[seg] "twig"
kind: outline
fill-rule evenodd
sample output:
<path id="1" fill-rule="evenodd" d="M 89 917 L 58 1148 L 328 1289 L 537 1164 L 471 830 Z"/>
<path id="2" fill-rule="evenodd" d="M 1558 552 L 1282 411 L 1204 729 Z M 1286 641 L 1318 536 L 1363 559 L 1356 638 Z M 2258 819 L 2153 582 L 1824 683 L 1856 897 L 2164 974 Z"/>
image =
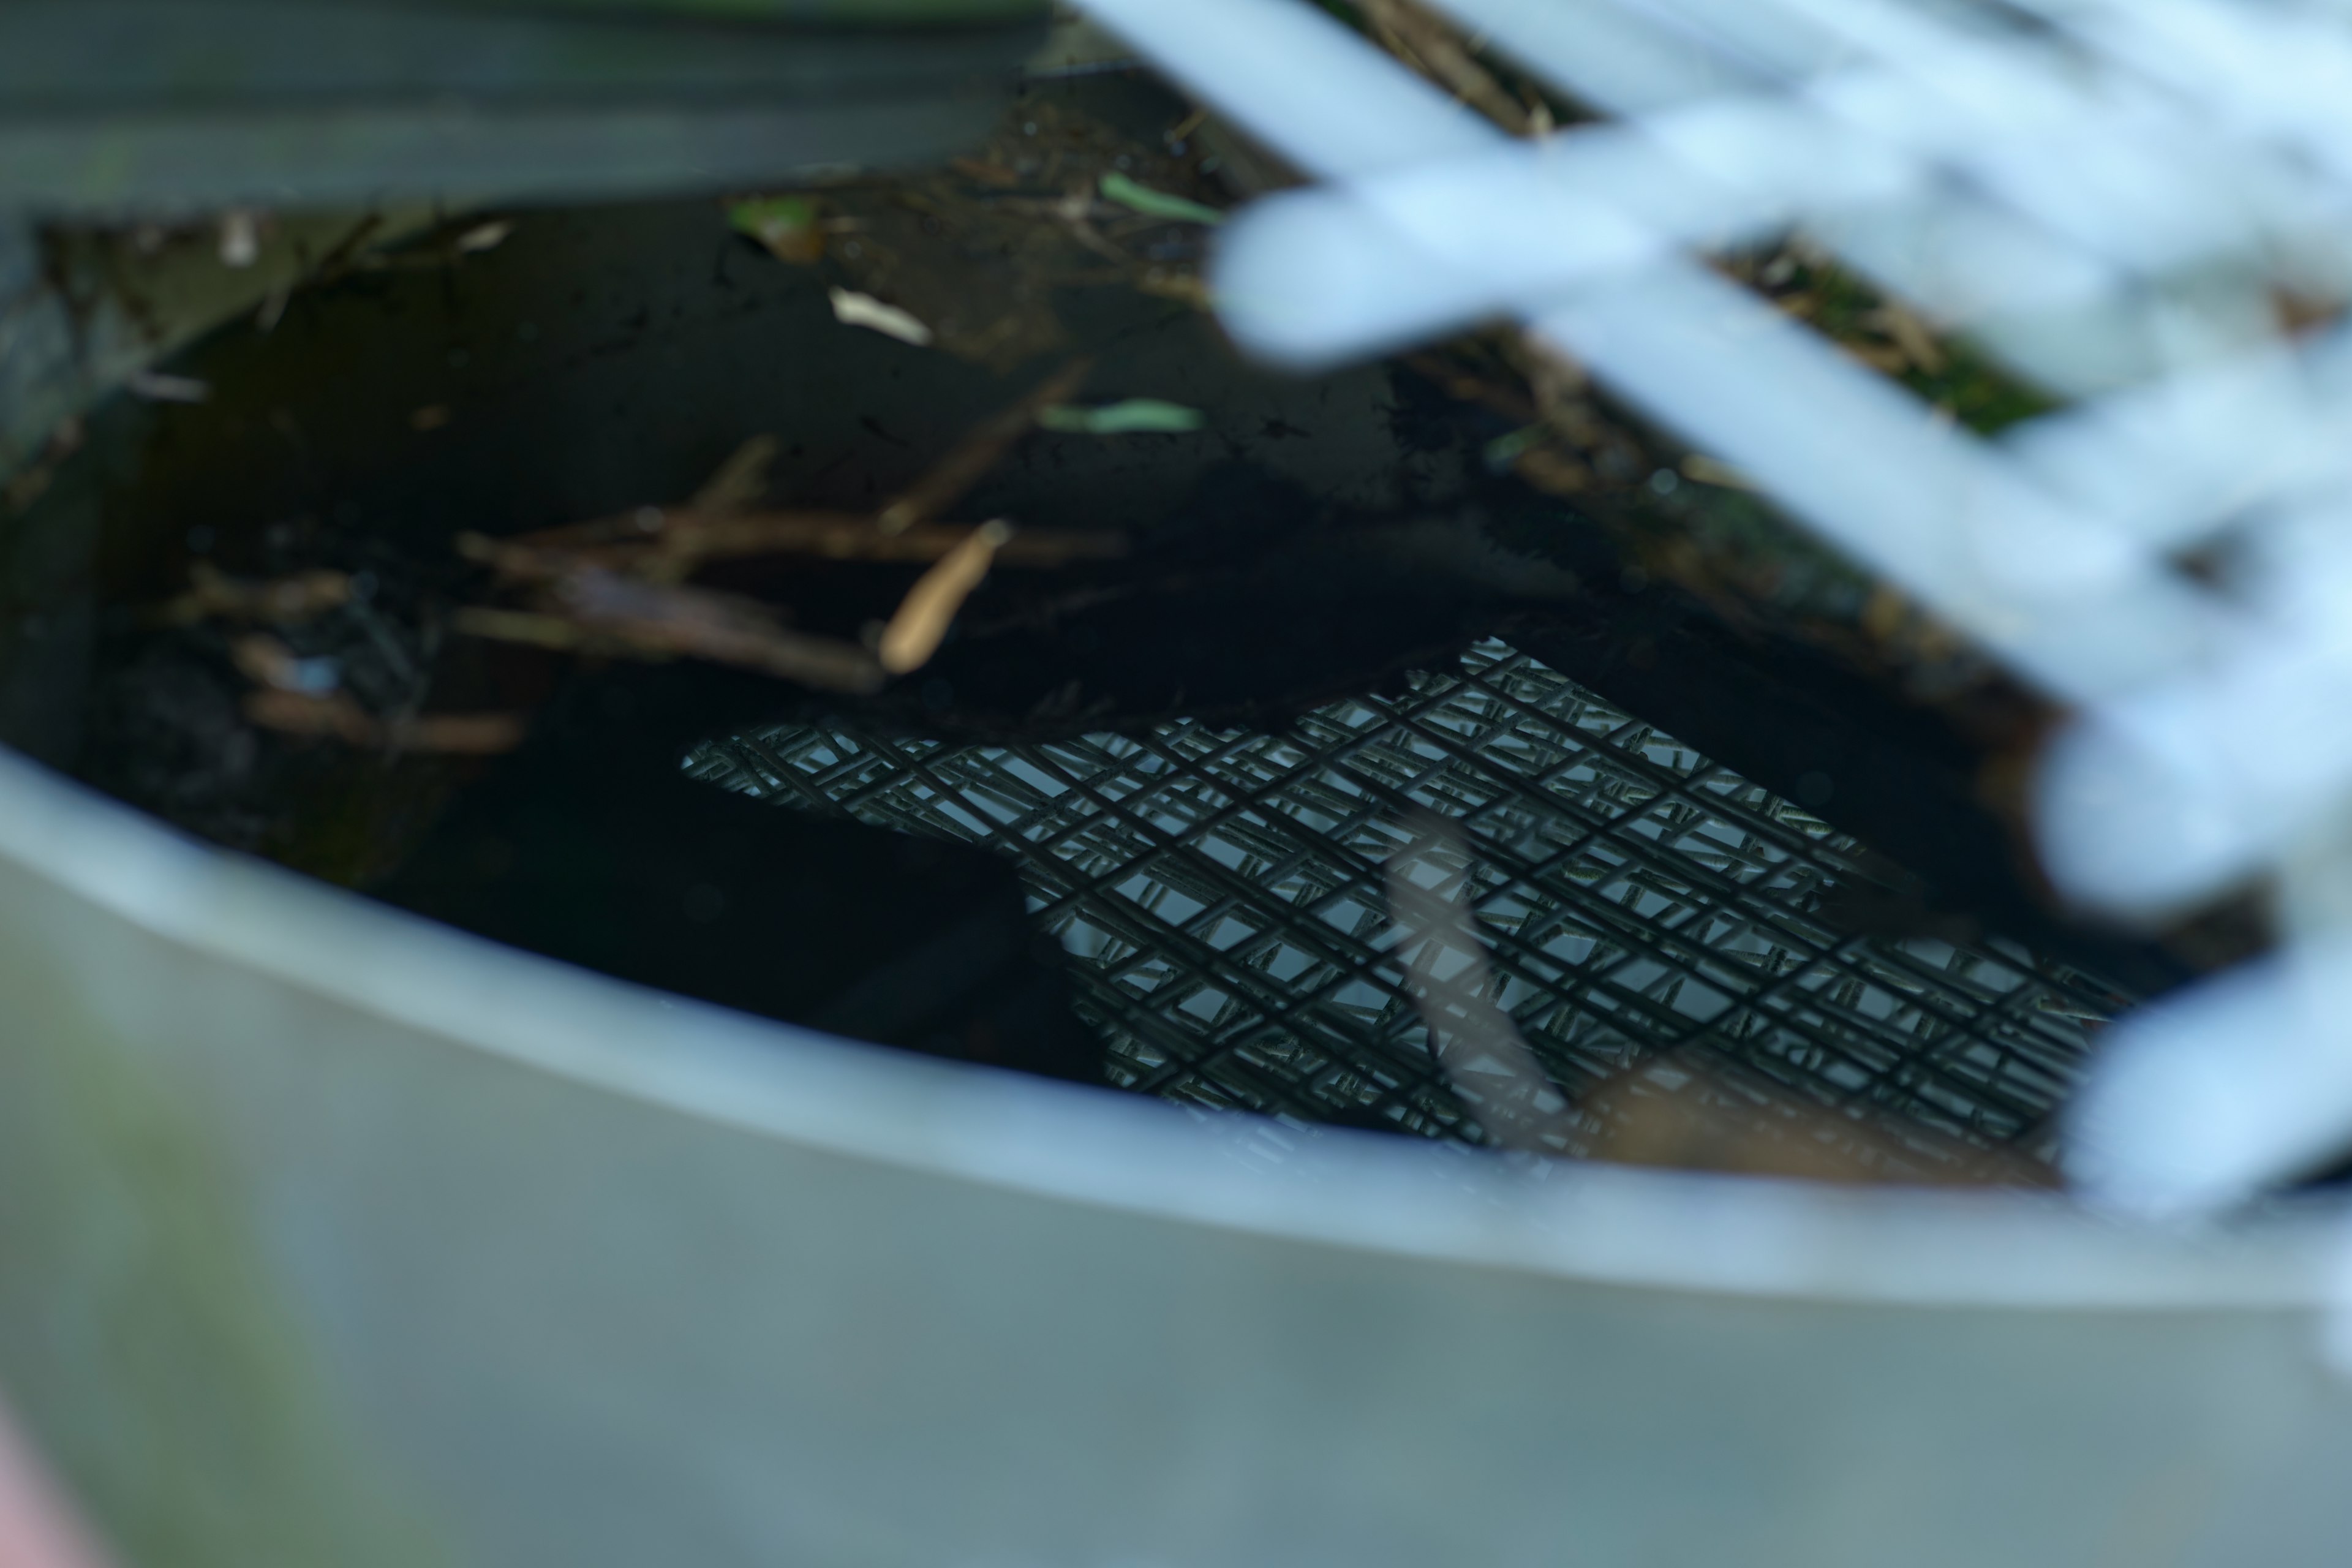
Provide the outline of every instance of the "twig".
<path id="1" fill-rule="evenodd" d="M 878 690 L 887 679 L 873 654 L 854 643 L 784 629 L 767 608 L 754 601 L 700 589 L 652 583 L 594 567 L 573 570 L 549 584 L 554 613 L 533 614 L 471 608 L 458 612 L 455 626 L 467 635 L 566 649 L 588 649 L 656 660 L 683 656 L 758 671 L 824 689 L 864 695 Z"/>
<path id="2" fill-rule="evenodd" d="M 1000 519 L 985 524 L 930 568 L 911 588 L 886 626 L 878 649 L 881 668 L 892 674 L 904 674 L 920 668 L 933 656 L 963 603 L 985 578 L 997 552 L 1015 535 L 1010 525 Z"/>
<path id="3" fill-rule="evenodd" d="M 914 486 L 883 508 L 876 521 L 880 531 L 892 535 L 935 518 L 967 494 L 1034 426 L 1040 410 L 1070 400 L 1091 370 L 1092 361 L 1081 358 L 1064 366 L 1014 405 L 981 424 Z"/>
<path id="4" fill-rule="evenodd" d="M 742 443 L 695 495 L 689 504 L 689 510 L 705 513 L 732 513 L 749 509 L 764 495 L 770 484 L 770 474 L 780 446 L 774 436 L 758 435 Z"/>
<path id="5" fill-rule="evenodd" d="M 456 544 L 464 557 L 520 581 L 550 581 L 591 565 L 641 574 L 646 562 L 685 556 L 698 563 L 779 555 L 882 563 L 929 563 L 945 557 L 974 536 L 975 527 L 959 524 L 922 524 L 896 534 L 882 534 L 866 514 L 811 511 L 744 512 L 713 518 L 685 511 L 666 511 L 652 536 L 597 543 L 593 531 L 606 531 L 605 525 L 589 525 L 582 531 L 558 530 L 503 541 L 471 533 L 459 535 Z M 1024 530 L 999 552 L 998 564 L 1047 569 L 1075 562 L 1120 559 L 1129 552 L 1129 542 L 1122 534 L 1087 530 Z"/>
<path id="6" fill-rule="evenodd" d="M 339 739 L 355 747 L 451 755 L 493 755 L 511 752 L 520 746 L 528 729 L 527 716 L 511 713 L 425 715 L 382 721 L 366 713 L 347 693 L 321 695 L 267 689 L 247 694 L 244 705 L 245 715 L 255 725 L 284 733 Z"/>
<path id="7" fill-rule="evenodd" d="M 581 651 L 593 641 L 590 635 L 579 623 L 557 615 L 484 606 L 461 606 L 452 614 L 450 626 L 457 635 L 568 652 Z"/>
<path id="8" fill-rule="evenodd" d="M 332 690 L 338 683 L 337 665 L 331 659 L 302 659 L 275 637 L 256 633 L 236 637 L 230 646 L 231 661 L 245 677 L 268 689 L 320 696 Z"/>
<path id="9" fill-rule="evenodd" d="M 1551 128 L 1549 110 L 1538 114 L 1511 96 L 1473 54 L 1449 25 L 1409 0 L 1362 0 L 1378 42 L 1514 135 L 1538 134 Z"/>
<path id="10" fill-rule="evenodd" d="M 184 626 L 215 618 L 284 625 L 303 622 L 351 602 L 351 578 L 343 573 L 325 570 L 307 572 L 274 581 L 256 583 L 229 576 L 205 562 L 196 562 L 190 568 L 191 590 L 163 606 L 158 617 L 164 626 Z"/>

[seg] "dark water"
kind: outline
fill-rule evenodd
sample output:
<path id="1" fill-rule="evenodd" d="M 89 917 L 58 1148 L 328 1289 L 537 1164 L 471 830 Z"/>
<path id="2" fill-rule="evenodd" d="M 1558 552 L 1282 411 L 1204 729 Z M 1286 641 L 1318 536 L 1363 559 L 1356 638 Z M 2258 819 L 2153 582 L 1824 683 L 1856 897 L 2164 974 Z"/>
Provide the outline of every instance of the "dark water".
<path id="1" fill-rule="evenodd" d="M 1705 605 L 1630 571 L 1615 530 L 1489 469 L 1481 454 L 1510 424 L 1392 364 L 1300 382 L 1243 365 L 1201 311 L 1128 289 L 1071 283 L 1050 291 L 1064 342 L 1015 365 L 984 367 L 837 323 L 825 296 L 840 268 L 784 266 L 730 230 L 714 202 L 531 212 L 488 253 L 358 274 L 299 296 L 275 330 L 234 324 L 169 367 L 212 388 L 202 405 L 111 405 L 16 540 L 18 576 L 55 584 L 0 693 L 10 739 L 189 830 L 518 945 L 679 992 L 884 1042 L 1087 1079 L 1100 1071 L 1092 1033 L 1070 1011 L 1058 947 L 1031 926 L 1013 868 L 982 850 L 774 811 L 682 778 L 677 764 L 698 742 L 765 725 L 842 716 L 875 731 L 998 742 L 1150 730 L 1175 718 L 1270 734 L 1333 700 L 1391 692 L 1495 634 L 1886 852 L 1901 910 L 1981 921 L 2147 992 L 2179 973 L 2161 953 L 2060 925 L 2036 901 L 2002 825 L 1976 798 L 1978 757 L 1962 736 L 1810 648 L 1733 630 Z M 952 515 L 1124 535 L 1125 560 L 993 574 L 931 664 L 872 698 L 848 699 L 696 663 L 604 665 L 455 636 L 450 611 L 489 590 L 450 544 L 460 531 L 506 536 L 685 499 L 750 436 L 778 438 L 769 504 L 866 511 L 915 481 L 963 435 L 1076 353 L 1095 359 L 1083 400 L 1157 397 L 1202 411 L 1201 431 L 1111 438 L 1039 433 L 1022 441 Z M 331 567 L 365 583 L 364 599 L 279 635 L 374 711 L 534 712 L 524 749 L 496 760 L 394 755 L 253 728 L 225 626 L 157 630 L 151 618 L 200 562 L 247 579 Z M 897 605 L 919 568 L 778 560 L 715 572 L 707 581 L 785 608 L 795 627 L 853 640 Z M 1166 105 L 1112 105 L 1148 121 Z"/>

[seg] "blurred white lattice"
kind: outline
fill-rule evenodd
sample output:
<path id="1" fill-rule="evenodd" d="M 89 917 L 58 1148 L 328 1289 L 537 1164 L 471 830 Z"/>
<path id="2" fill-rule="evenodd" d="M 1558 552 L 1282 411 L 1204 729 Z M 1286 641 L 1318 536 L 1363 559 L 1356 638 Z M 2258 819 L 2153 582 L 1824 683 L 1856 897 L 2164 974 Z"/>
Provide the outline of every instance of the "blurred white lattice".
<path id="1" fill-rule="evenodd" d="M 1696 447 L 1751 474 L 1795 518 L 1940 613 L 2081 717 L 2044 759 L 2036 809 L 2043 859 L 2062 889 L 2088 907 L 2143 918 L 2178 911 L 2265 874 L 2278 879 L 2299 932 L 2286 954 L 2121 1026 L 2077 1119 L 2072 1168 L 2094 1194 L 2157 1211 L 2220 1205 L 2309 1168 L 2352 1140 L 2352 329 L 2323 323 L 2352 292 L 2352 5 L 2343 0 L 1435 0 L 1462 27 L 1605 120 L 1530 141 L 1506 137 L 1304 0 L 1087 0 L 1091 16 L 1319 184 L 1260 201 L 1229 227 L 1213 283 L 1235 339 L 1269 361 L 1311 368 L 1515 316 Z M 2063 410 L 1992 439 L 1973 436 L 1706 265 L 1708 252 L 1794 230 L 2060 401 Z"/>

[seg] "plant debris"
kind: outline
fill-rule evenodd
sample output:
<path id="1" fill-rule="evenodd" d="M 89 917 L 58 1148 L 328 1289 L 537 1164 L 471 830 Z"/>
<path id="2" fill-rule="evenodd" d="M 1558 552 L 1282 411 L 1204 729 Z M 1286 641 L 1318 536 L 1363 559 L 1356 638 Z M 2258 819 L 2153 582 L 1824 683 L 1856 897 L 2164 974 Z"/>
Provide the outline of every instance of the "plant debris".
<path id="1" fill-rule="evenodd" d="M 734 203 L 728 210 L 730 226 L 761 243 L 776 258 L 795 265 L 811 265 L 824 258 L 826 237 L 819 223 L 817 204 L 804 196 L 787 196 L 751 198 Z"/>
<path id="2" fill-rule="evenodd" d="M 1150 188 L 1115 170 L 1103 174 L 1097 184 L 1103 197 L 1143 215 L 1179 221 L 1214 226 L 1224 223 L 1226 216 L 1223 211 L 1189 199 Z"/>
<path id="3" fill-rule="evenodd" d="M 765 492 L 778 442 L 762 435 L 741 444 L 684 509 L 653 509 L 502 541 L 468 531 L 453 540 L 458 555 L 530 592 L 527 606 L 464 605 L 452 622 L 461 635 L 558 651 L 657 661 L 690 657 L 788 679 L 817 690 L 870 696 L 894 676 L 919 668 L 940 647 L 957 614 L 1016 533 L 1001 519 L 970 529 L 931 523 L 931 516 L 956 502 L 1090 372 L 1089 362 L 1076 360 L 969 433 L 912 488 L 870 516 L 749 510 Z M 776 606 L 687 582 L 711 564 L 784 552 L 834 559 L 930 563 L 886 625 L 875 651 L 842 639 L 788 628 Z M 1116 535 L 1044 532 L 1015 558 L 1028 566 L 1117 558 L 1125 545 Z"/>
<path id="4" fill-rule="evenodd" d="M 1123 287 L 1203 310 L 1209 296 L 1200 278 L 1204 229 L 1221 220 L 1233 194 L 1216 174 L 1220 160 L 1204 150 L 1197 121 L 1181 135 L 1137 136 L 1066 98 L 1035 95 L 1024 100 L 982 148 L 940 168 L 762 197 L 756 210 L 730 207 L 730 221 L 756 231 L 776 201 L 811 250 L 821 237 L 824 261 L 842 273 L 847 287 L 923 325 L 929 347 L 1006 373 L 1061 346 L 1068 337 L 1055 298 L 1061 290 Z M 793 240 L 784 260 L 803 260 L 802 242 Z"/>
<path id="5" fill-rule="evenodd" d="M 938 649 L 958 611 L 987 574 L 998 552 L 1015 535 L 1008 523 L 999 519 L 982 525 L 940 559 L 916 583 L 888 622 L 877 648 L 882 668 L 896 676 L 922 668 Z"/>
<path id="6" fill-rule="evenodd" d="M 934 339 L 932 330 L 911 313 L 864 293 L 835 286 L 827 291 L 835 319 L 847 325 L 870 329 L 918 347 L 929 347 Z"/>
<path id="7" fill-rule="evenodd" d="M 164 563 L 110 589 L 86 776 L 198 832 L 341 881 L 382 887 L 434 825 L 517 769 L 550 798 L 628 746 L 671 772 L 687 747 L 783 714 L 850 714 L 883 731 L 1013 746 L 1168 721 L 1276 730 L 1327 702 L 1444 668 L 1471 638 L 1498 634 L 1639 713 L 1810 806 L 1699 729 L 1822 721 L 1788 649 L 1827 650 L 1885 686 L 1958 692 L 1997 740 L 2034 717 L 1915 606 L 1793 534 L 1733 469 L 1659 437 L 1525 333 L 1491 331 L 1302 386 L 1237 364 L 1200 310 L 1205 228 L 1253 185 L 1282 179 L 1211 118 L 1139 80 L 1121 110 L 1110 82 L 1032 93 L 974 153 L 946 167 L 735 200 L 445 226 L 415 248 L 348 265 L 320 321 L 363 335 L 384 300 L 386 363 L 425 327 L 442 334 L 405 368 L 348 389 L 316 378 L 289 336 L 255 371 L 252 331 L 185 368 L 220 380 L 212 403 L 133 411 L 163 456 L 121 552 Z M 1795 245 L 1720 261 L 1979 418 L 1966 353 Z M 1569 114 L 1415 6 L 1367 8 L 1465 100 L 1535 136 Z M 1942 922 L 1943 903 L 1823 909 L 1829 921 Z M 457 289 L 423 272 L 494 248 Z M 444 890 L 462 914 L 477 873 L 457 859 Z M 507 784 L 525 825 L 536 795 Z M 1837 810 L 1863 790 L 1839 772 Z"/>
<path id="8" fill-rule="evenodd" d="M 242 708 L 246 718 L 261 728 L 289 735 L 336 739 L 352 747 L 391 752 L 475 757 L 501 755 L 520 749 L 529 731 L 529 716 L 516 713 L 420 715 L 378 720 L 341 692 L 320 695 L 271 689 L 248 694 Z"/>
<path id="9" fill-rule="evenodd" d="M 306 621 L 349 604 L 353 593 L 351 574 L 334 570 L 314 570 L 264 583 L 234 578 L 201 559 L 190 566 L 190 589 L 163 607 L 156 618 L 162 626 L 189 626 L 212 617 L 283 625 Z"/>
<path id="10" fill-rule="evenodd" d="M 142 370 L 131 374 L 125 381 L 126 389 L 133 395 L 150 402 L 199 404 L 209 399 L 211 389 L 205 383 L 189 377 L 171 374 L 151 370 Z"/>
<path id="11" fill-rule="evenodd" d="M 1095 407 L 1053 405 L 1040 410 L 1037 417 L 1040 426 L 1055 432 L 1103 436 L 1139 433 L 1192 433 L 1205 427 L 1205 416 L 1197 409 L 1157 399 L 1137 398 Z"/>
<path id="12" fill-rule="evenodd" d="M 892 535 L 936 517 L 953 505 L 1002 460 L 1013 446 L 1036 426 L 1044 410 L 1056 405 L 1077 390 L 1092 370 L 1091 361 L 1081 359 L 1067 363 L 1001 414 L 972 430 L 916 485 L 887 504 L 876 517 L 880 531 Z"/>

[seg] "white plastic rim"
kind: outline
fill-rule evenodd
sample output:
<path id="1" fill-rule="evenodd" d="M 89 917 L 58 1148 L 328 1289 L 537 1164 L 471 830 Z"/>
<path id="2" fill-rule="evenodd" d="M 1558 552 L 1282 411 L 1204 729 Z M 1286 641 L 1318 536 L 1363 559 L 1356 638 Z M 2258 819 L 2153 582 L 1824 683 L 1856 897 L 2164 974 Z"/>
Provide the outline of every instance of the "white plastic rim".
<path id="1" fill-rule="evenodd" d="M 63 898 L 97 907 L 222 967 L 336 997 L 434 1042 L 446 1042 L 716 1123 L 870 1162 L 1065 1202 L 1307 1243 L 1633 1286 L 1766 1298 L 2042 1309 L 2318 1307 L 2328 1299 L 2331 1230 L 2322 1211 L 2241 1231 L 2187 1233 L 2115 1223 L 2049 1195 L 1852 1188 L 1591 1165 L 1528 1169 L 1442 1145 L 1338 1131 L 1305 1140 L 1277 1166 L 1241 1152 L 1263 1124 L 1252 1117 L 1203 1118 L 1159 1102 L 867 1047 L 676 999 L 473 939 L 257 861 L 205 847 L 12 753 L 0 752 L 0 856 L 37 873 Z"/>

